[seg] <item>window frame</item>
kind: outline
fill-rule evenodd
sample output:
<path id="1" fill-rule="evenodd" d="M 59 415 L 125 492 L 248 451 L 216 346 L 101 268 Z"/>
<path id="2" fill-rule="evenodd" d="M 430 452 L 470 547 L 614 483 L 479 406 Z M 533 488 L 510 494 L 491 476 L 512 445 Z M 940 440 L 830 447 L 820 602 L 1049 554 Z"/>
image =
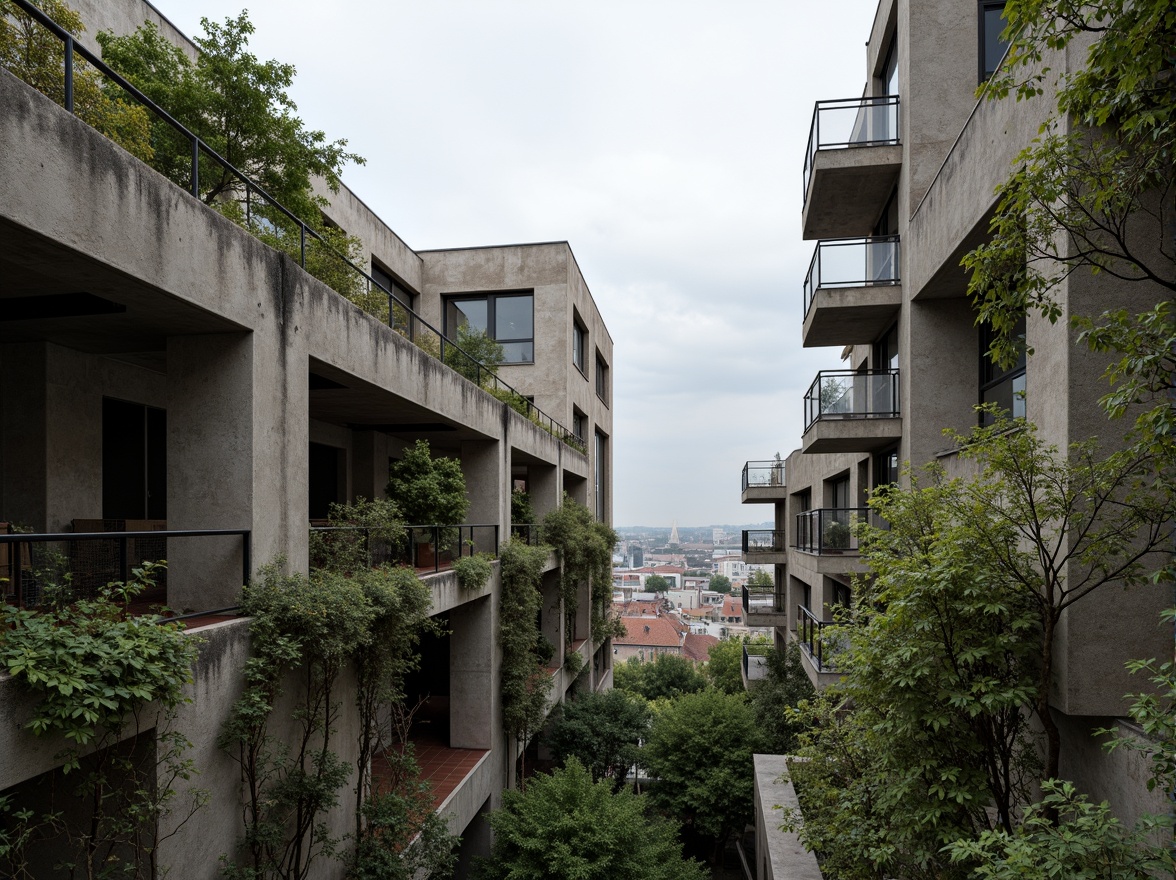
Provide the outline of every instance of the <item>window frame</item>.
<path id="1" fill-rule="evenodd" d="M 406 286 L 373 255 L 370 262 L 372 279 L 380 284 L 384 284 L 384 279 L 388 279 L 386 285 L 394 300 L 408 311 L 407 326 L 402 330 L 397 326 L 393 309 L 390 303 L 389 325 L 400 332 L 407 338 L 411 340 L 415 337 L 415 314 L 414 303 L 418 295 Z"/>
<path id="2" fill-rule="evenodd" d="M 535 301 L 533 289 L 519 289 L 519 290 L 447 293 L 442 295 L 442 322 L 445 336 L 453 341 L 456 337 L 457 327 L 450 327 L 449 321 L 451 304 L 484 300 L 486 304 L 486 312 L 487 336 L 504 346 L 512 344 L 529 343 L 531 347 L 531 356 L 529 360 L 503 360 L 502 366 L 534 365 L 535 361 Z M 499 339 L 495 334 L 496 326 L 496 311 L 498 299 L 525 297 L 530 298 L 531 312 L 531 337 Z"/>
<path id="3" fill-rule="evenodd" d="M 573 315 L 572 344 L 572 363 L 587 380 L 586 367 L 588 332 L 578 317 Z"/>
<path id="4" fill-rule="evenodd" d="M 1007 4 L 1007 0 L 978 0 L 978 23 L 977 27 L 978 43 L 977 68 L 979 85 L 985 83 L 995 72 L 1001 63 L 997 61 L 997 67 L 990 71 L 986 70 L 987 41 L 986 32 L 986 13 L 991 10 L 998 10 L 1003 11 Z M 1006 43 L 1005 50 L 1001 55 L 1002 61 L 1008 47 Z"/>
<path id="5" fill-rule="evenodd" d="M 609 391 L 609 366 L 597 349 L 595 361 L 595 389 L 597 397 L 608 407 L 610 398 Z"/>
<path id="6" fill-rule="evenodd" d="M 991 324 L 984 323 L 979 326 L 979 349 L 980 361 L 978 375 L 978 404 L 995 401 L 985 401 L 985 394 L 1008 383 L 1012 387 L 1017 379 L 1027 377 L 1026 328 L 1026 320 L 1023 315 L 1014 331 L 1018 331 L 1021 342 L 1018 364 L 1007 370 L 998 367 L 991 359 L 988 353 L 991 346 L 992 336 Z M 1027 399 L 1023 391 L 1018 393 L 1014 388 L 1012 392 L 1014 406 L 1008 413 L 1010 418 L 1022 418 L 1027 416 L 1027 410 L 1018 415 L 1016 409 L 1017 393 L 1022 394 L 1021 400 L 1023 410 L 1027 405 Z M 978 414 L 978 423 L 982 425 L 987 423 L 982 414 Z"/>

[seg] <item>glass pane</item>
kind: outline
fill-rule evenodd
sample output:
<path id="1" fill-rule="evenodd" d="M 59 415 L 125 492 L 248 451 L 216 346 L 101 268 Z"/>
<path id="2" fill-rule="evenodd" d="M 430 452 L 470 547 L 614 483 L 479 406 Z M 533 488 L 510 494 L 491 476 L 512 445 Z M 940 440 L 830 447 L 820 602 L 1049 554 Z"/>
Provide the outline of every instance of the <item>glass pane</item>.
<path id="1" fill-rule="evenodd" d="M 495 338 L 501 340 L 529 339 L 533 337 L 532 295 L 501 297 L 495 299 Z"/>
<path id="2" fill-rule="evenodd" d="M 467 325 L 472 329 L 486 332 L 488 327 L 487 311 L 487 302 L 484 298 L 477 300 L 449 300 L 447 305 L 446 324 L 446 334 L 454 338 L 460 326 Z"/>
<path id="3" fill-rule="evenodd" d="M 526 342 L 503 343 L 504 363 L 528 363 L 534 361 L 533 342 L 528 341 Z"/>
<path id="4" fill-rule="evenodd" d="M 998 7 L 987 7 L 983 9 L 984 45 L 984 70 L 986 79 L 995 71 L 1007 48 L 1008 44 L 999 38 L 1007 23 L 1003 17 L 1003 4 Z"/>

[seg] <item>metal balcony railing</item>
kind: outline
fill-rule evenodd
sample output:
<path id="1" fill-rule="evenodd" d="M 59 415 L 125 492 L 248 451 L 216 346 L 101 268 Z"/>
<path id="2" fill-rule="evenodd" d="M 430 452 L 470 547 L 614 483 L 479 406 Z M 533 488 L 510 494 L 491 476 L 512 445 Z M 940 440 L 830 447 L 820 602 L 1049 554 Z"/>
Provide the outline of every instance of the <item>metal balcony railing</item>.
<path id="1" fill-rule="evenodd" d="M 786 534 L 784 530 L 743 530 L 742 535 L 742 553 L 769 552 L 781 553 L 786 551 Z"/>
<path id="2" fill-rule="evenodd" d="M 743 644 L 742 659 L 744 678 L 747 682 L 762 680 L 768 676 L 768 666 L 767 659 L 772 649 L 771 645 L 754 644 Z"/>
<path id="3" fill-rule="evenodd" d="M 817 420 L 828 419 L 890 418 L 899 416 L 899 370 L 894 369 L 862 371 L 820 371 L 804 397 L 805 415 L 804 430 L 807 431 Z"/>
<path id="4" fill-rule="evenodd" d="M 797 637 L 802 650 L 808 655 L 818 672 L 835 672 L 831 660 L 835 650 L 830 650 L 830 643 L 825 631 L 827 627 L 833 626 L 835 622 L 830 620 L 820 620 L 802 605 L 797 605 Z"/>
<path id="5" fill-rule="evenodd" d="M 892 286 L 900 282 L 900 241 L 898 235 L 820 240 L 817 244 L 804 283 L 804 315 L 807 316 L 817 290 L 873 286 Z"/>
<path id="6" fill-rule="evenodd" d="M 440 571 L 451 566 L 455 559 L 481 552 L 497 554 L 499 546 L 499 526 L 491 524 L 462 524 L 451 526 L 429 525 L 404 526 L 398 534 L 395 529 L 357 526 L 311 526 L 310 531 L 324 554 L 337 553 L 342 549 L 354 548 L 356 555 L 371 566 L 383 564 L 404 565 L 420 570 Z M 314 557 L 315 549 L 312 544 L 312 566 L 322 563 Z"/>
<path id="7" fill-rule="evenodd" d="M 864 508 L 823 508 L 806 511 L 796 515 L 795 548 L 808 553 L 822 554 L 857 553 L 859 549 L 855 526 L 862 521 L 881 528 L 883 522 L 872 510 Z"/>
<path id="8" fill-rule="evenodd" d="M 773 460 L 771 461 L 750 461 L 746 462 L 742 472 L 742 488 L 744 492 L 750 488 L 781 487 L 785 486 L 785 465 L 783 461 Z"/>
<path id="9" fill-rule="evenodd" d="M 815 155 L 820 150 L 899 144 L 899 95 L 885 96 L 820 101 L 815 104 L 804 165 L 804 199 L 807 200 Z"/>
<path id="10" fill-rule="evenodd" d="M 227 161 L 195 134 L 75 40 L 74 36 L 28 0 L 12 0 L 16 7 L 58 38 L 64 46 L 62 71 L 65 109 L 74 114 L 74 80 L 75 56 L 80 58 L 176 132 L 184 143 L 190 146 L 190 160 L 187 182 L 180 182 L 194 198 L 201 199 L 201 162 L 222 169 L 244 188 L 245 229 L 273 231 L 279 223 L 290 222 L 292 233 L 298 234 L 300 266 L 306 268 L 308 238 L 314 240 L 322 251 L 364 280 L 369 292 L 376 289 L 386 295 L 389 307 L 388 324 L 423 350 L 497 396 L 525 417 L 567 445 L 587 455 L 585 442 L 537 407 L 522 394 L 497 376 L 497 371 L 484 365 L 398 299 L 391 290 L 332 246 L 316 230 L 280 203 L 250 177 Z"/>
<path id="11" fill-rule="evenodd" d="M 745 584 L 742 589 L 742 601 L 745 616 L 765 613 L 770 614 L 784 613 L 786 597 L 782 589 L 778 588 L 774 585 L 766 585 L 762 586 Z"/>
<path id="12" fill-rule="evenodd" d="M 512 524 L 510 531 L 512 539 L 533 546 L 537 546 L 542 543 L 542 528 L 540 524 Z"/>
<path id="13" fill-rule="evenodd" d="M 95 598 L 103 587 L 112 582 L 129 582 L 133 568 L 145 562 L 159 562 L 168 558 L 168 542 L 195 538 L 240 537 L 242 542 L 241 584 L 249 583 L 251 576 L 251 531 L 247 529 L 206 529 L 202 530 L 173 530 L 0 534 L 0 587 L 5 601 L 20 607 L 35 607 L 41 604 L 47 589 L 64 588 L 71 598 Z M 161 592 L 159 604 L 166 605 L 167 570 L 156 572 L 155 585 Z"/>

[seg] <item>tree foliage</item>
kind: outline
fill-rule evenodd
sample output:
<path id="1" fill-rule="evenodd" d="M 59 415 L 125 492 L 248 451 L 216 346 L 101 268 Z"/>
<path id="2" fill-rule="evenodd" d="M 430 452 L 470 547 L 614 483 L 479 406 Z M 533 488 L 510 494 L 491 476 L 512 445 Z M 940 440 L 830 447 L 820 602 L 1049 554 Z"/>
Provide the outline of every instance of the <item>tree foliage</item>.
<path id="1" fill-rule="evenodd" d="M 619 619 L 612 614 L 612 550 L 619 539 L 617 533 L 606 523 L 595 520 L 590 510 L 565 494 L 562 504 L 543 518 L 542 527 L 543 541 L 555 548 L 560 560 L 560 587 L 569 640 L 574 632 L 574 620 L 578 605 L 578 592 L 581 585 L 589 585 L 591 637 L 598 644 L 613 636 L 622 635 L 624 631 Z"/>
<path id="2" fill-rule="evenodd" d="M 644 585 L 644 592 L 660 593 L 668 591 L 671 587 L 670 582 L 664 577 L 658 574 L 652 574 L 646 578 Z"/>
<path id="3" fill-rule="evenodd" d="M 645 880 L 704 880 L 708 875 L 698 863 L 683 858 L 676 823 L 647 814 L 643 798 L 625 789 L 615 793 L 609 781 L 596 781 L 574 756 L 563 769 L 535 777 L 525 792 L 505 791 L 502 808 L 489 815 L 494 834 L 491 858 L 479 865 L 479 880 L 545 880 L 549 878 L 576 878 L 580 880 L 610 880 L 639 877 Z"/>
<path id="4" fill-rule="evenodd" d="M 563 703 L 553 720 L 546 735 L 547 744 L 558 762 L 565 764 L 573 758 L 581 762 L 590 773 L 594 782 L 610 777 L 616 789 L 623 786 L 629 769 L 638 763 L 641 741 L 648 733 L 651 716 L 648 704 L 642 699 L 623 690 L 613 689 L 602 693 L 591 692 L 578 696 L 575 700 Z"/>
<path id="5" fill-rule="evenodd" d="M 650 788 L 649 796 L 658 807 L 698 834 L 714 841 L 717 852 L 732 830 L 741 829 L 753 819 L 754 754 L 762 750 L 762 739 L 752 711 L 744 697 L 708 689 L 701 692 L 681 695 L 656 711 L 642 760 L 657 783 Z"/>
<path id="6" fill-rule="evenodd" d="M 713 686 L 728 694 L 739 694 L 745 691 L 742 674 L 742 662 L 744 641 L 740 639 L 725 639 L 711 646 L 708 652 L 708 659 L 703 668 L 703 673 Z"/>
<path id="7" fill-rule="evenodd" d="M 708 590 L 721 593 L 729 593 L 732 589 L 732 584 L 730 580 L 727 576 L 715 573 L 711 577 L 708 586 Z"/>
<path id="8" fill-rule="evenodd" d="M 429 442 L 423 439 L 406 448 L 402 459 L 392 464 L 387 493 L 397 504 L 409 525 L 457 525 L 464 521 L 469 508 L 465 477 L 458 459 L 431 455 Z"/>
<path id="9" fill-rule="evenodd" d="M 84 121 L 143 161 L 152 162 L 155 156 L 151 138 L 151 117 L 146 109 L 105 78 L 82 58 L 75 56 L 73 75 L 74 112 Z M 0 65 L 57 103 L 64 105 L 64 47 L 62 41 L 7 0 L 0 0 Z M 60 0 L 38 0 L 37 6 L 65 30 L 78 37 L 86 31 L 79 14 Z"/>
<path id="10" fill-rule="evenodd" d="M 478 385 L 488 385 L 497 374 L 498 367 L 503 363 L 505 356 L 503 346 L 481 329 L 473 327 L 467 323 L 463 323 L 458 326 L 455 340 L 457 346 L 446 346 L 444 362 L 458 373 Z"/>
<path id="11" fill-rule="evenodd" d="M 696 668 L 693 662 L 679 655 L 663 653 L 643 664 L 637 657 L 631 657 L 624 663 L 614 667 L 614 688 L 625 690 L 647 700 L 673 699 L 686 694 L 697 693 L 707 688 L 707 680 Z"/>

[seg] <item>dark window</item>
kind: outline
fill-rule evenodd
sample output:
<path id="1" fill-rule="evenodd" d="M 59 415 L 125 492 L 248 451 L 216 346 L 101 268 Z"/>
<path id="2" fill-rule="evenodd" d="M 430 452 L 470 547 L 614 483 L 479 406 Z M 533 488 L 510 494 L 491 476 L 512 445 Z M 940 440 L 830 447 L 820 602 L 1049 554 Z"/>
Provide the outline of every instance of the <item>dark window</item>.
<path id="1" fill-rule="evenodd" d="M 596 507 L 596 517 L 598 521 L 607 523 L 606 482 L 607 448 L 607 438 L 599 431 L 595 431 L 594 472 Z"/>
<path id="2" fill-rule="evenodd" d="M 412 314 L 414 295 L 410 290 L 401 284 L 373 260 L 371 271 L 372 278 L 392 294 L 391 312 L 389 325 L 408 338 L 412 338 L 413 327 Z"/>
<path id="3" fill-rule="evenodd" d="M 897 33 L 891 39 L 883 69 L 884 89 L 884 94 L 890 96 L 899 95 L 898 55 L 897 48 Z"/>
<path id="4" fill-rule="evenodd" d="M 110 398 L 103 398 L 102 461 L 103 519 L 166 519 L 166 412 L 162 409 Z"/>
<path id="5" fill-rule="evenodd" d="M 533 296 L 529 291 L 520 293 L 465 295 L 445 298 L 445 335 L 455 340 L 459 326 L 465 326 L 481 331 L 503 346 L 504 363 L 534 363 L 533 312 Z"/>
<path id="6" fill-rule="evenodd" d="M 1017 358 L 1013 365 L 1006 369 L 994 363 L 988 353 L 993 340 L 991 325 L 983 324 L 980 328 L 980 349 L 981 357 L 979 402 L 983 404 L 994 403 L 1014 418 L 1024 418 L 1026 413 L 1025 401 L 1026 381 L 1025 322 L 1023 316 L 1011 333 L 1017 341 Z M 981 423 L 991 423 L 991 419 L 985 416 Z"/>
<path id="7" fill-rule="evenodd" d="M 308 464 L 308 515 L 311 520 L 322 520 L 328 518 L 331 504 L 342 502 L 340 488 L 345 480 L 345 451 L 336 447 L 310 442 Z"/>
<path id="8" fill-rule="evenodd" d="M 874 488 L 897 484 L 899 478 L 898 449 L 894 449 L 878 454 L 875 458 Z"/>
<path id="9" fill-rule="evenodd" d="M 595 376 L 595 380 L 596 392 L 599 398 L 607 404 L 609 399 L 608 390 L 608 376 L 609 368 L 598 353 L 596 357 Z"/>
<path id="10" fill-rule="evenodd" d="M 585 426 L 586 418 L 584 414 L 577 410 L 573 410 L 572 423 L 572 431 L 576 438 L 582 441 L 585 441 Z"/>
<path id="11" fill-rule="evenodd" d="M 831 507 L 835 509 L 846 509 L 850 507 L 849 501 L 850 491 L 850 482 L 848 477 L 844 477 L 830 482 L 830 488 Z"/>
<path id="12" fill-rule="evenodd" d="M 979 0 L 979 75 L 981 83 L 990 78 L 999 65 L 1008 47 L 1008 42 L 1000 38 L 1007 24 L 1004 14 L 1005 0 Z"/>
<path id="13" fill-rule="evenodd" d="M 585 363 L 586 359 L 586 346 L 587 332 L 578 321 L 573 321 L 572 357 L 574 366 L 582 373 L 585 373 L 586 369 Z"/>

